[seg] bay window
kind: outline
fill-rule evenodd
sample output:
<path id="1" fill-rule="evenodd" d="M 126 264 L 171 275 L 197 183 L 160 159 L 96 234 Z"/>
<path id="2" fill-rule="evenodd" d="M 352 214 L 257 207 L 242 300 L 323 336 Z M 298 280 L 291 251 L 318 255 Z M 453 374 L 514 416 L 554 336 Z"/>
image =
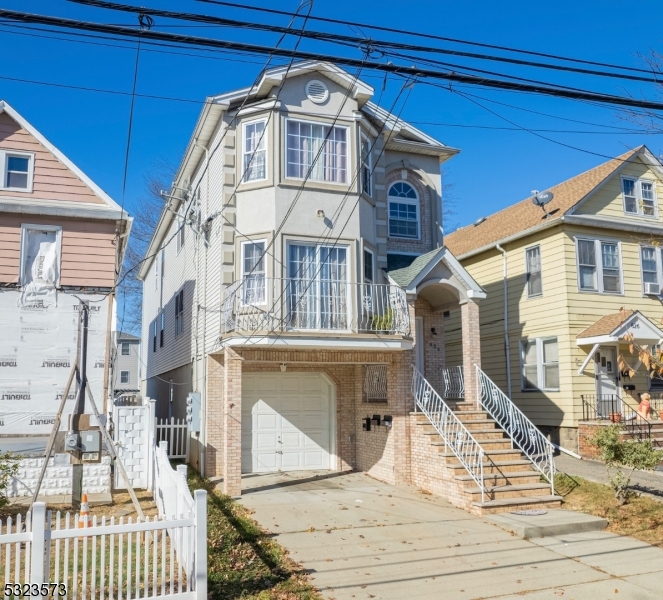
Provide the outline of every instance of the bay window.
<path id="1" fill-rule="evenodd" d="M 525 391 L 534 390 L 555 391 L 559 390 L 559 359 L 557 338 L 537 338 L 535 339 L 521 341 L 521 389 Z"/>
<path id="2" fill-rule="evenodd" d="M 252 122 L 245 123 L 243 127 L 243 160 L 242 164 L 243 174 L 242 182 L 247 182 L 263 180 L 267 179 L 267 144 L 266 119 Z"/>
<path id="3" fill-rule="evenodd" d="M 347 135 L 348 128 L 317 123 L 287 120 L 286 147 L 286 177 L 292 178 L 334 183 L 347 183 L 347 156 L 348 152 Z"/>
<path id="4" fill-rule="evenodd" d="M 347 248 L 318 245 L 293 244 L 288 245 L 287 320 L 289 326 L 296 329 L 331 329 L 344 330 L 349 327 Z"/>
<path id="5" fill-rule="evenodd" d="M 581 291 L 592 291 L 602 293 L 622 294 L 622 283 L 620 249 L 618 242 L 599 240 L 577 239 L 578 286 Z"/>
<path id="6" fill-rule="evenodd" d="M 361 162 L 360 166 L 361 170 L 361 188 L 362 192 L 372 197 L 372 159 L 371 152 L 372 146 L 370 140 L 362 132 L 361 137 Z"/>
<path id="7" fill-rule="evenodd" d="M 242 302 L 247 305 L 264 304 L 266 301 L 265 262 L 264 258 L 265 250 L 265 241 L 256 241 L 242 243 L 242 279 L 243 283 Z"/>

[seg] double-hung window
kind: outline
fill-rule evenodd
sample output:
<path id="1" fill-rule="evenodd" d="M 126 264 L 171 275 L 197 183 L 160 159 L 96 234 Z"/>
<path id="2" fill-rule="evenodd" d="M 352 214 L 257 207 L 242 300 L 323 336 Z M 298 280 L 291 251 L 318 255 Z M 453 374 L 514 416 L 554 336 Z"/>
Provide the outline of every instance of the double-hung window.
<path id="1" fill-rule="evenodd" d="M 260 120 L 243 124 L 243 160 L 242 164 L 243 174 L 242 182 L 247 182 L 265 180 L 267 177 L 267 141 L 266 120 Z"/>
<path id="2" fill-rule="evenodd" d="M 654 217 L 657 213 L 657 201 L 655 187 L 655 182 L 652 180 L 623 177 L 622 182 L 623 202 L 624 212 L 628 214 Z"/>
<path id="3" fill-rule="evenodd" d="M 165 328 L 165 311 L 162 310 L 160 314 L 160 347 L 164 347 L 165 338 L 164 340 L 165 332 L 164 334 Z"/>
<path id="4" fill-rule="evenodd" d="M 364 281 L 366 284 L 370 284 L 374 283 L 374 253 L 365 247 L 363 253 L 364 259 L 363 271 L 364 275 Z"/>
<path id="5" fill-rule="evenodd" d="M 178 212 L 177 220 L 177 224 L 178 228 L 176 235 L 176 243 L 177 255 L 183 247 L 185 242 L 185 238 L 186 224 L 184 216 L 184 208 L 182 207 Z"/>
<path id="6" fill-rule="evenodd" d="M 530 340 L 522 340 L 521 345 L 521 387 L 523 391 L 534 390 L 555 391 L 559 390 L 559 359 L 557 338 L 538 338 Z"/>
<path id="7" fill-rule="evenodd" d="M 348 267 L 347 248 L 318 245 L 293 244 L 288 245 L 288 271 L 287 316 L 288 326 L 297 329 L 324 329 L 345 330 L 349 328 L 348 275 Z"/>
<path id="8" fill-rule="evenodd" d="M 243 288 L 241 296 L 243 304 L 250 305 L 265 304 L 266 298 L 265 263 L 264 257 L 265 251 L 265 241 L 256 241 L 242 243 L 242 284 Z"/>
<path id="9" fill-rule="evenodd" d="M 651 246 L 641 246 L 641 264 L 643 291 L 644 295 L 653 295 L 658 296 L 661 292 L 662 273 L 661 262 L 661 252 L 660 248 Z"/>
<path id="10" fill-rule="evenodd" d="M 2 169 L 0 185 L 0 189 L 27 192 L 31 192 L 33 183 L 34 154 L 8 150 L 0 150 L 0 168 Z"/>
<path id="11" fill-rule="evenodd" d="M 600 240 L 577 239 L 578 284 L 581 291 L 592 291 L 602 293 L 622 294 L 622 279 L 621 270 L 620 247 L 618 242 Z"/>
<path id="12" fill-rule="evenodd" d="M 372 197 L 372 157 L 371 152 L 372 146 L 369 138 L 362 133 L 360 137 L 361 141 L 361 186 L 362 192 Z"/>
<path id="13" fill-rule="evenodd" d="M 153 345 L 152 343 L 153 348 L 153 352 L 156 352 L 157 346 L 157 331 L 158 327 L 157 323 L 157 319 L 155 319 L 153 327 Z"/>
<path id="14" fill-rule="evenodd" d="M 526 249 L 526 268 L 527 294 L 528 298 L 542 296 L 541 254 L 540 253 L 540 247 L 539 245 Z"/>
<path id="15" fill-rule="evenodd" d="M 120 373 L 120 383 L 124 384 L 128 384 L 129 382 L 130 377 L 130 373 L 131 372 L 122 370 Z"/>
<path id="16" fill-rule="evenodd" d="M 389 216 L 389 236 L 394 237 L 415 239 L 419 239 L 419 199 L 414 187 L 405 182 L 401 181 L 391 185 L 388 194 Z"/>
<path id="17" fill-rule="evenodd" d="M 183 331 L 184 318 L 183 295 L 183 290 L 180 290 L 175 297 L 175 337 L 179 336 Z"/>
<path id="18" fill-rule="evenodd" d="M 121 343 L 121 355 L 126 356 L 128 356 L 130 353 L 129 343 L 128 342 L 125 342 Z"/>
<path id="19" fill-rule="evenodd" d="M 293 120 L 287 120 L 286 149 L 286 174 L 287 178 L 306 179 L 322 182 L 341 183 L 347 183 L 348 130 L 346 127 L 332 126 L 320 123 L 305 122 Z"/>

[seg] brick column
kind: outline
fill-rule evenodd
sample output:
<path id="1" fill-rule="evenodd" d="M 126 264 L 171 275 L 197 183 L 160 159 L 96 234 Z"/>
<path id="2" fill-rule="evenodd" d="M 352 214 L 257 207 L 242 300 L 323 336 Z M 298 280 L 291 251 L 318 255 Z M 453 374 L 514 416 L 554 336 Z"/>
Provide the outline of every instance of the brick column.
<path id="1" fill-rule="evenodd" d="M 223 472 L 223 410 L 224 400 L 223 396 L 224 382 L 224 368 L 222 355 L 207 355 L 207 378 L 204 423 L 206 440 L 204 471 L 203 476 L 208 477 L 220 477 Z"/>
<path id="2" fill-rule="evenodd" d="M 222 473 L 223 477 L 223 490 L 225 494 L 236 497 L 241 495 L 241 413 L 242 387 L 242 358 L 231 348 L 225 348 L 225 355 L 223 397 L 223 424 L 224 436 Z"/>
<path id="3" fill-rule="evenodd" d="M 462 343 L 462 347 L 464 378 L 465 401 L 479 403 L 479 398 L 477 392 L 477 381 L 475 365 L 481 367 L 480 323 L 479 318 L 479 305 L 474 299 L 468 299 L 461 307 Z"/>

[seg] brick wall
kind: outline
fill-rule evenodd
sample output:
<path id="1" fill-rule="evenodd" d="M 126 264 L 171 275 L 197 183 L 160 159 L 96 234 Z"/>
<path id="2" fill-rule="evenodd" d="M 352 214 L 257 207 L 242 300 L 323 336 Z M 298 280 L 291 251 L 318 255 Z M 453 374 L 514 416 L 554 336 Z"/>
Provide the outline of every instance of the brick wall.
<path id="1" fill-rule="evenodd" d="M 388 237 L 387 248 L 389 252 L 415 252 L 423 254 L 433 249 L 434 245 L 432 239 L 431 227 L 432 219 L 431 194 L 429 189 L 418 174 L 408 169 L 396 168 L 387 173 L 385 180 L 387 192 L 392 183 L 403 180 L 414 187 L 419 197 L 420 233 L 420 240 Z"/>
<path id="2" fill-rule="evenodd" d="M 424 377 L 430 382 L 434 389 L 440 393 L 443 388 L 443 370 L 445 366 L 444 322 L 443 311 L 433 312 L 429 303 L 422 298 L 418 298 L 415 302 L 415 317 L 423 317 L 423 339 L 422 341 L 424 348 L 423 354 L 424 358 Z M 415 343 L 420 343 L 420 340 L 415 340 Z M 431 330 L 435 328 L 435 335 Z"/>
<path id="3" fill-rule="evenodd" d="M 598 460 L 599 456 L 599 450 L 595 447 L 591 445 L 590 441 L 597 432 L 599 428 L 608 426 L 612 423 L 604 422 L 579 422 L 578 427 L 578 454 L 584 458 Z"/>
<path id="4" fill-rule="evenodd" d="M 461 306 L 462 334 L 462 350 L 465 391 L 465 400 L 469 402 L 477 402 L 477 381 L 475 364 L 481 368 L 481 347 L 479 313 L 479 306 L 477 302 L 470 299 Z"/>

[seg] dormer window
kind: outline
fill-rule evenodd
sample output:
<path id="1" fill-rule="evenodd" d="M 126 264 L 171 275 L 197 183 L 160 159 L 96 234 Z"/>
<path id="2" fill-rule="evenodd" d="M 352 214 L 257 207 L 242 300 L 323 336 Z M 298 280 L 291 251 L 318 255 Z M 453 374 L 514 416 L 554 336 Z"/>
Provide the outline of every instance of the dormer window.
<path id="1" fill-rule="evenodd" d="M 0 159 L 3 166 L 2 181 L 2 189 L 28 192 L 32 192 L 33 168 L 33 162 L 34 158 L 31 153 L 17 152 L 9 151 L 0 151 Z"/>
<path id="2" fill-rule="evenodd" d="M 655 184 L 654 180 L 639 179 L 623 177 L 622 182 L 623 200 L 624 212 L 627 214 L 654 217 L 657 215 L 657 206 Z"/>

